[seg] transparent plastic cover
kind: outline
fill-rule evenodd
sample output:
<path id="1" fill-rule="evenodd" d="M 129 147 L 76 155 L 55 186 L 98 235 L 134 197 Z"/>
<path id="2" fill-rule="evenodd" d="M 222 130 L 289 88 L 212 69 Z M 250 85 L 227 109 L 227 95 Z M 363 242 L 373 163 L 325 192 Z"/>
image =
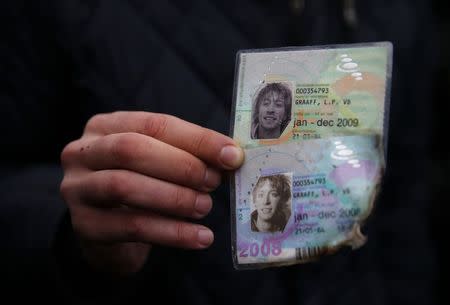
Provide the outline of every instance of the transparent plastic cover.
<path id="1" fill-rule="evenodd" d="M 249 50 L 238 51 L 231 125 L 231 135 L 245 150 L 245 163 L 231 178 L 232 234 L 232 252 L 235 269 L 259 268 L 307 262 L 336 251 L 343 246 L 349 246 L 355 249 L 363 245 L 367 238 L 361 233 L 360 228 L 371 212 L 378 193 L 385 167 L 392 57 L 392 44 L 388 42 L 296 48 Z"/>

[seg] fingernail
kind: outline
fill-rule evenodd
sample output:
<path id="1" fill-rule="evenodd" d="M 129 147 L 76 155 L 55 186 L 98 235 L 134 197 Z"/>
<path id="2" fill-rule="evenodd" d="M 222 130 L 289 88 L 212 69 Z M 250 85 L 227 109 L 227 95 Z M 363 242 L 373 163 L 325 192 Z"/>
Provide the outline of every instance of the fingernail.
<path id="1" fill-rule="evenodd" d="M 198 232 L 198 240 L 199 244 L 203 247 L 206 247 L 212 244 L 214 237 L 212 231 L 211 231 L 208 229 L 202 227 Z"/>
<path id="2" fill-rule="evenodd" d="M 242 164 L 244 155 L 242 149 L 233 145 L 228 145 L 224 147 L 223 147 L 220 153 L 220 159 L 223 164 L 233 169 L 238 167 Z"/>
<path id="3" fill-rule="evenodd" d="M 221 179 L 221 175 L 217 171 L 210 168 L 207 168 L 205 174 L 205 185 L 206 187 L 209 191 L 216 188 L 220 185 Z"/>
<path id="4" fill-rule="evenodd" d="M 212 207 L 212 201 L 210 196 L 206 194 L 199 194 L 197 197 L 195 205 L 195 211 L 197 215 L 196 216 L 202 217 L 209 213 Z"/>

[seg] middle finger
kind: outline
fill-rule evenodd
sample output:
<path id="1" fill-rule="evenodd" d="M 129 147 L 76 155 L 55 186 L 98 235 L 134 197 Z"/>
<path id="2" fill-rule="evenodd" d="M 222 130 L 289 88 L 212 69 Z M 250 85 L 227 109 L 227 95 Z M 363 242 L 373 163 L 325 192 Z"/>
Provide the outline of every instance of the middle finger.
<path id="1" fill-rule="evenodd" d="M 121 133 L 107 135 L 94 140 L 80 149 L 80 161 L 92 170 L 117 169 L 124 169 L 137 172 L 145 175 L 204 191 L 210 191 L 216 188 L 220 183 L 220 173 L 213 169 L 208 167 L 204 162 L 187 152 L 160 141 L 151 137 L 136 133 Z"/>
<path id="2" fill-rule="evenodd" d="M 119 204 L 123 204 L 132 208 L 138 208 L 161 212 L 176 216 L 198 218 L 205 216 L 210 210 L 212 206 L 212 202 L 211 198 L 208 194 L 196 191 L 192 189 L 136 173 L 124 170 L 103 170 L 89 173 L 84 178 L 73 182 L 73 188 L 78 189 L 77 193 L 82 202 L 101 207 L 115 207 Z"/>

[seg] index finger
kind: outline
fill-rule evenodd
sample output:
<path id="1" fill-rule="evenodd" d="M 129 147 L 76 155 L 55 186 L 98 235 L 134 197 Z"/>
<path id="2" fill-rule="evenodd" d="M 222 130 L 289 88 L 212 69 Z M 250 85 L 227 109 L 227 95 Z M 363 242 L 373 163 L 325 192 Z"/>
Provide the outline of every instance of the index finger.
<path id="1" fill-rule="evenodd" d="M 115 113 L 98 114 L 91 118 L 88 122 L 85 129 L 85 134 L 107 135 L 115 133 L 134 132 L 149 136 L 186 151 L 192 154 L 206 162 L 216 167 L 224 169 L 236 169 L 242 164 L 244 157 L 243 151 L 234 140 L 218 132 L 202 127 L 170 115 L 157 113 L 143 112 L 113 112 Z"/>

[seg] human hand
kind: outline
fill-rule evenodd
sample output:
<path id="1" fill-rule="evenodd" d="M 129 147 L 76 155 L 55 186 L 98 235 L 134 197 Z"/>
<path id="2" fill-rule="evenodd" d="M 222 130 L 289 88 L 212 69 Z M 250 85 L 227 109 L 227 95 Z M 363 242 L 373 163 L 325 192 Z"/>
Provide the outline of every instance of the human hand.
<path id="1" fill-rule="evenodd" d="M 199 219 L 208 214 L 212 206 L 212 199 L 208 193 L 216 188 L 220 183 L 222 170 L 232 170 L 238 168 L 244 160 L 243 152 L 230 137 L 168 115 L 143 112 L 116 112 L 108 114 L 99 114 L 90 119 L 81 138 L 68 144 L 61 153 L 61 160 L 64 171 L 64 178 L 60 186 L 61 193 L 69 209 L 74 230 L 79 238 L 84 255 L 92 265 L 103 270 L 121 274 L 136 273 L 143 265 L 153 244 L 193 249 L 202 249 L 208 247 L 213 241 L 213 233 L 207 228 L 184 219 Z"/>

